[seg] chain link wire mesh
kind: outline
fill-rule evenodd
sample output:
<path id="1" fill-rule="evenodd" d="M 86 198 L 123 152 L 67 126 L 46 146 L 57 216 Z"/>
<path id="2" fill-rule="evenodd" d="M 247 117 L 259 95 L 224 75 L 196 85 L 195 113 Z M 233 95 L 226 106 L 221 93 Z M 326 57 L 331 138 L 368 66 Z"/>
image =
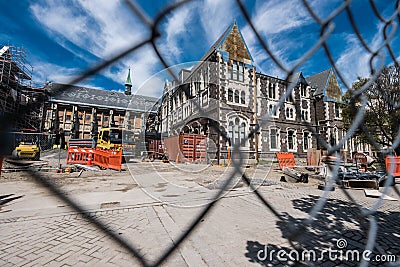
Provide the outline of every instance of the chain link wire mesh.
<path id="1" fill-rule="evenodd" d="M 388 54 L 395 66 L 399 65 L 391 44 L 397 32 L 397 27 L 400 20 L 400 1 L 391 2 L 395 7 L 394 13 L 386 19 L 379 11 L 374 0 L 368 2 L 381 24 L 383 43 L 377 49 L 373 49 L 362 36 L 354 18 L 353 12 L 350 7 L 352 1 L 346 0 L 326 18 L 322 18 L 317 15 L 308 0 L 301 0 L 310 15 L 320 27 L 319 39 L 308 52 L 303 55 L 294 66 L 290 67 L 281 62 L 258 31 L 247 8 L 241 0 L 237 0 L 236 5 L 251 28 L 267 56 L 285 73 L 287 81 L 317 50 L 322 48 L 332 67 L 344 86 L 350 93 L 352 99 L 361 99 L 361 106 L 357 106 L 357 114 L 346 134 L 338 144 L 332 146 L 323 139 L 311 124 L 307 124 L 307 128 L 317 137 L 329 154 L 337 156 L 338 160 L 332 170 L 334 177 L 327 182 L 325 189 L 308 212 L 308 218 L 296 224 L 286 220 L 282 214 L 275 209 L 273 204 L 252 184 L 250 178 L 239 168 L 245 156 L 240 153 L 239 144 L 233 146 L 233 152 L 242 156 L 237 160 L 232 161 L 235 170 L 215 196 L 214 200 L 207 204 L 199 215 L 193 219 L 183 234 L 153 262 L 149 262 L 139 250 L 109 228 L 106 223 L 88 213 L 81 204 L 72 199 L 55 184 L 39 172 L 30 173 L 37 183 L 46 188 L 53 194 L 62 200 L 131 254 L 142 266 L 157 266 L 166 261 L 199 225 L 203 218 L 209 216 L 211 211 L 228 185 L 235 176 L 240 175 L 246 184 L 265 206 L 278 220 L 284 224 L 288 232 L 286 238 L 294 249 L 305 249 L 299 240 L 305 235 L 307 229 L 324 213 L 323 209 L 327 205 L 330 191 L 337 179 L 340 157 L 337 151 L 361 129 L 369 138 L 370 143 L 375 150 L 381 151 L 383 156 L 387 155 L 387 151 L 374 141 L 373 137 L 363 125 L 364 116 L 368 100 L 363 94 L 380 75 L 384 66 L 375 62 Z M 344 13 L 349 20 L 353 31 L 361 45 L 370 56 L 369 60 L 371 79 L 358 90 L 353 90 L 351 85 L 347 84 L 343 74 L 336 64 L 327 41 L 335 27 L 333 20 Z M 190 4 L 191 0 L 178 1 L 164 6 L 154 19 L 150 19 L 138 4 L 129 0 L 125 0 L 131 11 L 151 32 L 150 36 L 110 59 L 106 60 L 87 70 L 73 80 L 68 84 L 75 84 L 96 73 L 145 45 L 151 45 L 158 57 L 160 62 L 168 70 L 169 64 L 157 46 L 156 41 L 163 34 L 159 30 L 160 22 L 169 15 L 184 5 Z M 368 238 L 364 245 L 366 250 L 373 250 L 384 251 L 377 243 L 377 219 L 375 215 L 382 203 L 383 195 L 376 202 L 372 208 L 368 209 L 354 199 L 349 191 L 342 189 L 347 198 L 358 210 L 358 219 L 363 222 L 364 230 Z M 294 87 L 292 84 L 280 99 L 275 109 L 282 107 L 285 99 L 290 95 Z M 388 179 L 383 190 L 384 195 L 388 190 L 389 186 L 393 179 L 392 170 L 388 170 Z M 255 134 L 263 125 L 259 124 L 249 134 L 247 139 L 253 138 Z M 398 134 L 392 144 L 392 149 L 400 145 L 400 135 Z M 220 130 L 217 125 L 210 125 L 222 136 L 227 138 L 226 133 Z M 362 259 L 359 266 L 368 266 L 368 262 Z M 266 114 L 262 121 L 267 121 L 270 115 Z M 398 260 L 392 265 L 400 265 L 400 261 Z M 171 72 L 171 77 L 178 78 Z M 399 197 L 400 192 L 394 188 Z M 60 92 L 66 88 L 59 88 Z M 365 0 L 364 5 L 368 4 Z"/>

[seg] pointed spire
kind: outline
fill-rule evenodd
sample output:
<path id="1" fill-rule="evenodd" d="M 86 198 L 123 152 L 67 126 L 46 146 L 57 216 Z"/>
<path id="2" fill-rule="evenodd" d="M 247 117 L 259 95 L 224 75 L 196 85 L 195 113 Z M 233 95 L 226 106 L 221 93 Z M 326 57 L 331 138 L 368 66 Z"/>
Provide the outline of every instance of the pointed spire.
<path id="1" fill-rule="evenodd" d="M 131 95 L 131 91 L 132 85 L 130 74 L 130 67 L 128 70 L 128 73 L 125 84 L 125 94 L 127 95 Z"/>

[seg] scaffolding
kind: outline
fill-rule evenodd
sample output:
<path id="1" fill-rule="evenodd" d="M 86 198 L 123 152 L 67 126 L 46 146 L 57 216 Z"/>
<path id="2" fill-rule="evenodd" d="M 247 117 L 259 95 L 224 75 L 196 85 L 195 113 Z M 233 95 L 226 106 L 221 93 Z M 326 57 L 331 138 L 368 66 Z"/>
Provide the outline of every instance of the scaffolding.
<path id="1" fill-rule="evenodd" d="M 17 47 L 9 44 L 7 45 L 2 45 L 0 51 L 0 113 L 4 118 L 9 114 L 26 114 L 24 118 L 16 120 L 10 127 L 15 128 L 30 128 L 39 129 L 41 124 L 40 120 L 41 112 L 40 108 L 32 108 L 32 104 L 37 104 L 34 102 L 41 101 L 44 97 L 44 90 L 32 87 L 32 78 L 33 68 L 27 61 L 26 50 L 22 47 Z"/>

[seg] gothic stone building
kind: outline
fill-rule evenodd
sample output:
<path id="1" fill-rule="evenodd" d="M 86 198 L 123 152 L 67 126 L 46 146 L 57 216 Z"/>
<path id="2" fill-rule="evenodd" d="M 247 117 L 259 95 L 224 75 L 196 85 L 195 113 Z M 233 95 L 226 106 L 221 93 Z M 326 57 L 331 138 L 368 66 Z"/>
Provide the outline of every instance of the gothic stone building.
<path id="1" fill-rule="evenodd" d="M 65 132 L 66 138 L 92 138 L 96 136 L 100 128 L 105 127 L 117 127 L 132 130 L 138 139 L 145 126 L 145 120 L 150 113 L 157 113 L 152 111 L 155 107 L 157 99 L 152 97 L 137 95 L 131 95 L 131 88 L 130 73 L 128 73 L 125 92 L 120 92 L 54 83 L 48 83 L 45 87 L 48 97 L 46 102 L 46 106 L 44 130 L 52 133 L 56 130 L 62 128 Z"/>
<path id="2" fill-rule="evenodd" d="M 240 149 L 248 155 L 250 159 L 274 157 L 276 152 L 294 152 L 296 157 L 305 157 L 309 148 L 321 148 L 309 127 L 322 134 L 326 141 L 331 144 L 337 143 L 342 137 L 343 133 L 340 111 L 341 90 L 332 68 L 309 77 L 304 77 L 301 72 L 291 76 L 290 82 L 274 77 L 256 72 L 253 59 L 237 24 L 233 23 L 212 46 L 194 67 L 190 70 L 182 69 L 179 74 L 179 80 L 165 83 L 163 95 L 159 111 L 161 136 L 165 137 L 187 132 L 206 134 L 209 138 L 208 153 L 214 154 L 217 161 L 226 157 L 228 148 L 234 144 L 240 144 Z M 295 86 L 279 109 L 274 108 L 286 91 Z M 261 126 L 257 134 L 246 141 L 244 140 L 257 123 Z M 215 125 L 221 131 L 217 131 L 211 125 Z"/>

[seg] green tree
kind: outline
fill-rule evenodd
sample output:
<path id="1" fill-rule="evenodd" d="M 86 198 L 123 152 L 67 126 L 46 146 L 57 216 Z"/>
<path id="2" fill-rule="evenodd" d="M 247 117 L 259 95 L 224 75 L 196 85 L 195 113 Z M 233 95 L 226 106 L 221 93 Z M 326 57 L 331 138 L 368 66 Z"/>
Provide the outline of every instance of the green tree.
<path id="1" fill-rule="evenodd" d="M 385 67 L 382 72 L 363 94 L 368 99 L 364 119 L 356 133 L 356 138 L 367 143 L 371 143 L 368 137 L 373 137 L 377 144 L 384 148 L 392 145 L 400 131 L 400 67 L 395 65 L 393 66 Z M 347 91 L 344 96 L 342 115 L 345 129 L 349 129 L 361 105 L 361 97 L 354 97 L 354 93 L 370 80 L 366 78 L 359 78 L 352 86 L 352 90 Z M 400 155 L 400 145 L 394 148 L 397 155 Z"/>

